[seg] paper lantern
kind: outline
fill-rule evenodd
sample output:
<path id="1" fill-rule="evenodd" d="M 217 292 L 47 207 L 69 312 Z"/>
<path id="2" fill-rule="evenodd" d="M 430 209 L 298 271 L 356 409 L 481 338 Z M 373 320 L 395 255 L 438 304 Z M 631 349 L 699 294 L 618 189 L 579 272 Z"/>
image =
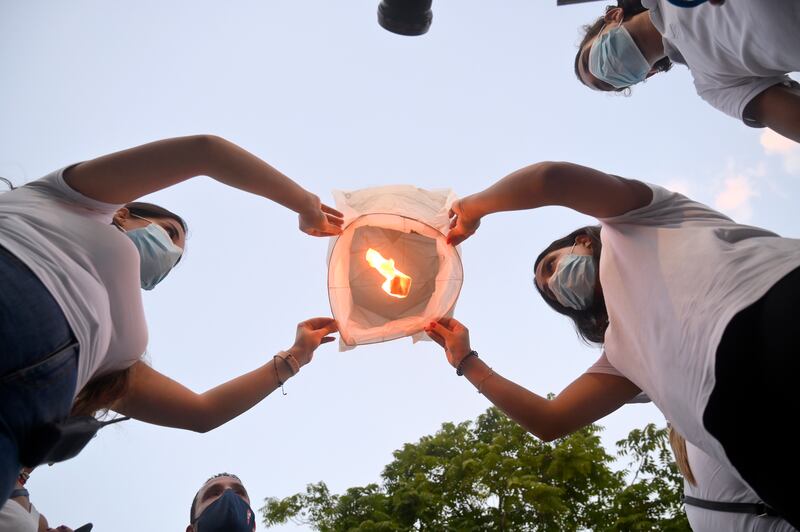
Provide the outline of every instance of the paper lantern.
<path id="1" fill-rule="evenodd" d="M 448 208 L 456 196 L 449 190 L 429 191 L 410 186 L 391 186 L 348 192 L 334 191 L 336 206 L 345 216 L 345 229 L 330 245 L 328 260 L 328 288 L 332 312 L 340 327 L 340 349 L 345 350 L 356 346 L 410 336 L 415 340 L 428 339 L 422 330 L 429 321 L 452 315 L 463 281 L 463 270 L 459 250 L 446 243 L 445 234 L 449 227 Z"/>

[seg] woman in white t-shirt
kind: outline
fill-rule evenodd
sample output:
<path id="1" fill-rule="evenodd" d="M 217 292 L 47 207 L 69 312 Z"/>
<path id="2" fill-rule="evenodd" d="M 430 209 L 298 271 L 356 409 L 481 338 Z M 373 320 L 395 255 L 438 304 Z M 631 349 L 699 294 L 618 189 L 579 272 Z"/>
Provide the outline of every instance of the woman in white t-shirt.
<path id="1" fill-rule="evenodd" d="M 575 74 L 584 85 L 599 91 L 623 91 L 657 73 L 667 71 L 673 63 L 685 64 L 691 72 L 698 95 L 717 109 L 754 127 L 768 127 L 796 142 L 800 142 L 800 86 L 788 77 L 788 73 L 800 71 L 800 4 L 795 0 L 728 0 L 720 7 L 703 4 L 692 9 L 678 7 L 665 0 L 619 0 L 617 8 L 609 5 L 604 16 L 587 26 L 574 63 Z"/>
<path id="2" fill-rule="evenodd" d="M 147 330 L 142 307 L 141 288 L 153 289 L 182 257 L 187 226 L 179 216 L 154 205 L 134 202 L 137 198 L 174 185 L 198 175 L 207 175 L 227 185 L 272 200 L 298 213 L 300 230 L 313 236 L 329 236 L 341 232 L 342 214 L 321 203 L 319 198 L 250 153 L 218 137 L 204 135 L 163 140 L 77 164 L 0 195 L 0 461 L 0 506 L 6 501 L 21 466 L 38 466 L 52 447 L 44 446 L 41 429 L 70 415 L 91 415 L 105 407 L 149 423 L 204 432 L 219 426 L 254 406 L 311 360 L 314 351 L 337 327 L 331 318 L 314 318 L 298 325 L 295 345 L 271 358 L 267 364 L 204 393 L 196 394 L 142 362 L 147 343 Z"/>
<path id="3" fill-rule="evenodd" d="M 758 496 L 739 479 L 731 469 L 723 465 L 684 439 L 674 428 L 670 428 L 669 439 L 678 467 L 684 478 L 684 506 L 690 526 L 694 532 L 715 532 L 726 531 L 749 532 L 796 532 L 797 529 L 784 520 L 771 514 L 771 509 L 765 506 Z"/>
<path id="4" fill-rule="evenodd" d="M 533 434 L 548 440 L 566 435 L 614 411 L 643 391 L 687 439 L 724 464 L 731 463 L 760 497 L 793 524 L 800 522 L 796 503 L 796 480 L 800 475 L 792 423 L 800 414 L 800 398 L 793 389 L 800 366 L 796 341 L 792 338 L 796 320 L 796 302 L 800 297 L 800 240 L 784 238 L 763 229 L 741 225 L 706 206 L 657 186 L 625 179 L 574 164 L 545 162 L 521 169 L 481 192 L 453 204 L 449 241 L 456 246 L 475 232 L 483 217 L 491 213 L 560 205 L 597 218 L 601 225 L 581 228 L 549 245 L 534 262 L 534 285 L 551 308 L 571 318 L 583 340 L 603 346 L 601 359 L 551 401 L 498 376 L 470 350 L 468 330 L 454 319 L 430 324 L 428 334 L 445 347 L 448 360 L 490 400 Z"/>

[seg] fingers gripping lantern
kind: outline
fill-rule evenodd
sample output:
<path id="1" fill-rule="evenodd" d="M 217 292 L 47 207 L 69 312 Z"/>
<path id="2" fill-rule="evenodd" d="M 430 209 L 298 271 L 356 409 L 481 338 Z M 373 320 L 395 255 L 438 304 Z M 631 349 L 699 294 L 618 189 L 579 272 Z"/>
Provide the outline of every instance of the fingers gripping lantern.
<path id="1" fill-rule="evenodd" d="M 345 228 L 337 238 L 331 241 L 328 256 L 328 289 L 332 313 L 339 326 L 341 351 L 359 345 L 387 341 L 410 335 L 414 341 L 427 338 L 422 329 L 431 321 L 452 315 L 463 281 L 463 270 L 459 250 L 446 243 L 445 235 L 449 228 L 448 209 L 456 197 L 450 189 L 429 191 L 406 185 L 364 189 L 350 192 L 334 191 L 336 208 L 344 214 Z"/>

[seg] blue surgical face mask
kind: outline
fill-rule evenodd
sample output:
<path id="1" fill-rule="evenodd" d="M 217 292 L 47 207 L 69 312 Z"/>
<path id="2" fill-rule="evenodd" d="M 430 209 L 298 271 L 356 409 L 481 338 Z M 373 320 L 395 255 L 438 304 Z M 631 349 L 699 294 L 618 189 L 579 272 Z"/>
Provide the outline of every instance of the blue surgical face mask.
<path id="1" fill-rule="evenodd" d="M 555 273 L 548 282 L 548 286 L 558 302 L 563 306 L 577 310 L 584 310 L 590 306 L 594 298 L 596 279 L 596 269 L 594 260 L 591 255 L 579 255 L 573 254 L 571 249 L 569 254 L 562 257 Z"/>
<path id="2" fill-rule="evenodd" d="M 160 281 L 164 279 L 181 257 L 183 250 L 173 243 L 166 231 L 158 225 L 151 222 L 147 227 L 134 229 L 125 233 L 131 239 L 139 252 L 140 260 L 140 269 L 141 287 L 146 290 L 152 290 Z"/>
<path id="3" fill-rule="evenodd" d="M 221 496 L 206 508 L 196 519 L 194 524 L 197 532 L 254 532 L 256 527 L 255 515 L 249 505 L 238 495 L 230 489 L 226 489 Z"/>
<path id="4" fill-rule="evenodd" d="M 621 24 L 598 37 L 589 50 L 588 69 L 592 75 L 618 89 L 628 87 L 645 80 L 651 68 L 649 63 L 637 46 L 630 34 Z"/>

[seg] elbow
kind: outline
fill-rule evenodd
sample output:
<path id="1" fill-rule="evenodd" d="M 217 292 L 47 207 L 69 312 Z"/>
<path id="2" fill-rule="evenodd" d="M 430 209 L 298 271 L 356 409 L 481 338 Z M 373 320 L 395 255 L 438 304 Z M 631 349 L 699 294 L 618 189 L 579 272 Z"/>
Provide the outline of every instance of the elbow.
<path id="1" fill-rule="evenodd" d="M 555 431 L 541 431 L 538 433 L 534 433 L 538 438 L 544 442 L 549 443 L 559 438 L 564 436 L 564 434 L 559 433 Z"/>
<path id="2" fill-rule="evenodd" d="M 187 428 L 193 432 L 203 434 L 209 432 L 214 429 L 218 426 L 210 423 L 201 421 L 197 421 Z"/>
<path id="3" fill-rule="evenodd" d="M 227 149 L 230 144 L 228 141 L 221 137 L 209 134 L 203 134 L 190 137 L 191 148 L 192 152 L 198 154 L 198 159 L 203 162 L 203 167 L 199 173 L 213 177 L 214 175 L 218 173 L 219 161 L 223 160 Z"/>

